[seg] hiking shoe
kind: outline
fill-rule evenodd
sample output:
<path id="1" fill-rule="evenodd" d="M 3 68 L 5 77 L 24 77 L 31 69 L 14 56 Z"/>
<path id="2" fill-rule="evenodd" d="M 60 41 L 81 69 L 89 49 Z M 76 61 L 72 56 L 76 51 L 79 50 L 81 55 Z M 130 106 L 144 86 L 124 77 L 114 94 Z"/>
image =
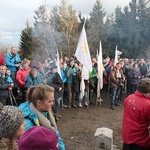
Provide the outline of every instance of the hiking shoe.
<path id="1" fill-rule="evenodd" d="M 64 104 L 63 103 L 63 108 L 67 108 L 68 106 Z"/>
<path id="2" fill-rule="evenodd" d="M 84 107 L 85 105 L 88 109 L 89 106 L 87 102 L 85 102 Z"/>
<path id="3" fill-rule="evenodd" d="M 74 108 L 76 108 L 78 107 L 74 104 L 72 104 L 73 109 Z"/>
<path id="4" fill-rule="evenodd" d="M 68 109 L 71 109 L 71 105 L 70 106 L 69 104 Z"/>
<path id="5" fill-rule="evenodd" d="M 61 118 L 61 115 L 57 115 L 57 118 Z"/>
<path id="6" fill-rule="evenodd" d="M 60 118 L 56 117 L 56 121 L 59 121 L 59 119 Z"/>
<path id="7" fill-rule="evenodd" d="M 82 108 L 82 104 L 80 103 L 79 102 L 79 107 Z"/>
<path id="8" fill-rule="evenodd" d="M 119 103 L 115 103 L 115 106 L 120 106 L 120 104 Z"/>
<path id="9" fill-rule="evenodd" d="M 113 106 L 111 106 L 111 109 L 115 110 L 115 107 Z"/>

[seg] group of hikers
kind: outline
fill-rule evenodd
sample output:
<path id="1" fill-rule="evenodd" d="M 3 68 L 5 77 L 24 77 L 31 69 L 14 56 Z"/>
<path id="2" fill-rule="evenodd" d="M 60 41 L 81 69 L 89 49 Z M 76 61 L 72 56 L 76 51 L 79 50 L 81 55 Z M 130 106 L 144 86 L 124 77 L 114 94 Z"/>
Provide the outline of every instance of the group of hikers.
<path id="1" fill-rule="evenodd" d="M 140 93 L 144 93 L 144 97 L 141 99 L 149 99 L 148 91 L 150 83 L 150 61 L 148 58 L 146 61 L 142 58 L 135 60 L 126 58 L 117 60 L 119 61 L 114 66 L 114 59 L 107 58 L 103 60 L 103 64 L 104 68 L 103 73 L 103 89 L 98 89 L 98 80 L 97 57 L 92 57 L 92 70 L 91 72 L 74 57 L 69 58 L 65 55 L 64 59 L 60 58 L 60 60 L 57 58 L 53 60 L 48 58 L 33 65 L 29 60 L 25 58 L 21 60 L 16 48 L 12 47 L 10 51 L 5 58 L 0 53 L 0 119 L 3 121 L 0 121 L 0 149 L 10 149 L 14 150 L 18 149 L 23 150 L 35 150 L 38 146 L 39 150 L 43 150 L 42 145 L 46 147 L 47 150 L 64 150 L 65 146 L 63 141 L 57 128 L 57 122 L 61 117 L 59 110 L 60 106 L 70 109 L 79 107 L 80 108 L 85 107 L 89 108 L 91 104 L 96 104 L 96 99 L 93 95 L 97 95 L 97 91 L 100 90 L 101 99 L 103 97 L 103 93 L 107 91 L 110 95 L 110 105 L 112 110 L 115 110 L 115 107 L 120 105 L 120 100 L 122 100 L 122 94 L 125 89 L 127 95 L 131 96 L 135 93 L 138 97 Z M 149 148 L 150 144 L 145 146 L 139 142 L 131 143 L 128 139 L 127 133 L 131 134 L 129 129 L 128 133 L 126 127 L 131 127 L 127 115 L 130 111 L 129 106 L 127 114 L 125 111 L 123 128 L 124 150 L 131 144 L 143 147 Z M 124 105 L 133 105 L 136 111 L 136 95 L 133 99 L 127 98 Z M 81 81 L 84 81 L 84 95 L 81 94 Z M 145 120 L 145 129 L 148 125 L 147 124 L 150 118 L 143 118 L 147 120 L 147 123 Z M 17 101 L 18 95 L 21 95 L 21 101 Z M 30 145 L 29 139 L 32 139 L 34 144 Z M 135 123 L 136 127 L 144 127 Z M 39 136 L 38 140 L 36 140 L 35 136 Z M 47 137 L 44 140 L 41 136 Z M 146 108 L 145 112 L 148 116 L 147 110 Z M 23 134 L 24 127 L 26 132 Z M 47 139 L 51 139 L 49 143 Z M 41 145 L 42 142 L 46 144 Z M 19 141 L 16 140 L 20 137 Z M 19 105 L 19 108 L 15 107 Z"/>

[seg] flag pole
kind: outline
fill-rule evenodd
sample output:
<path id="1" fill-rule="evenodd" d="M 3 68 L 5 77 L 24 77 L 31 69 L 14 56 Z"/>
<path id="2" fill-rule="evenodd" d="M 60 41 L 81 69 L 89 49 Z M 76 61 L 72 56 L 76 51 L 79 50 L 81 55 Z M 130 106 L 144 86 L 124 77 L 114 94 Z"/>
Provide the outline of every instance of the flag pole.
<path id="1" fill-rule="evenodd" d="M 85 27 L 85 24 L 87 19 L 85 18 L 84 22 L 83 27 Z"/>
<path id="2" fill-rule="evenodd" d="M 85 28 L 86 21 L 87 19 L 85 17 L 84 23 L 82 28 L 82 30 L 84 26 Z M 74 54 L 73 60 L 75 60 L 75 56 Z"/>

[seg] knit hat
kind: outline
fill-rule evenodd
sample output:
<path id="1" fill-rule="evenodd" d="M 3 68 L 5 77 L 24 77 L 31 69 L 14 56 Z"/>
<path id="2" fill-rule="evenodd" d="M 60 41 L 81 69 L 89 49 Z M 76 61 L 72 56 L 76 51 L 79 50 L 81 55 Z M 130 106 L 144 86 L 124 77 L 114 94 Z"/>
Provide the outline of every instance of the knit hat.
<path id="1" fill-rule="evenodd" d="M 10 105 L 4 106 L 0 103 L 0 138 L 4 137 L 5 138 L 12 138 L 13 136 L 20 127 L 21 125 L 24 121 L 24 116 L 22 111 L 18 108 L 14 106 L 8 106 Z"/>
<path id="2" fill-rule="evenodd" d="M 56 133 L 51 130 L 41 126 L 35 126 L 31 128 L 24 133 L 20 138 L 18 142 L 19 150 L 59 150 L 58 137 Z"/>

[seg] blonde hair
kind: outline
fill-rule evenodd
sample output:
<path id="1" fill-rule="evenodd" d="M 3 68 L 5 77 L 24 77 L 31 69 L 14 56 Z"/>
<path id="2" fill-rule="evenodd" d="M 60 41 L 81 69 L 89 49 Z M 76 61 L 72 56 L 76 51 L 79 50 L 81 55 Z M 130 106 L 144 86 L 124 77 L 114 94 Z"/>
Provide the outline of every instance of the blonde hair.
<path id="1" fill-rule="evenodd" d="M 49 94 L 52 92 L 54 92 L 54 88 L 50 86 L 46 85 L 36 85 L 38 86 L 33 86 L 28 89 L 27 94 L 27 99 L 30 104 L 32 102 L 36 107 L 36 104 L 37 100 L 41 100 L 42 101 L 48 98 Z"/>
<path id="2" fill-rule="evenodd" d="M 32 75 L 36 72 L 38 71 L 34 68 L 31 68 L 29 73 Z"/>

